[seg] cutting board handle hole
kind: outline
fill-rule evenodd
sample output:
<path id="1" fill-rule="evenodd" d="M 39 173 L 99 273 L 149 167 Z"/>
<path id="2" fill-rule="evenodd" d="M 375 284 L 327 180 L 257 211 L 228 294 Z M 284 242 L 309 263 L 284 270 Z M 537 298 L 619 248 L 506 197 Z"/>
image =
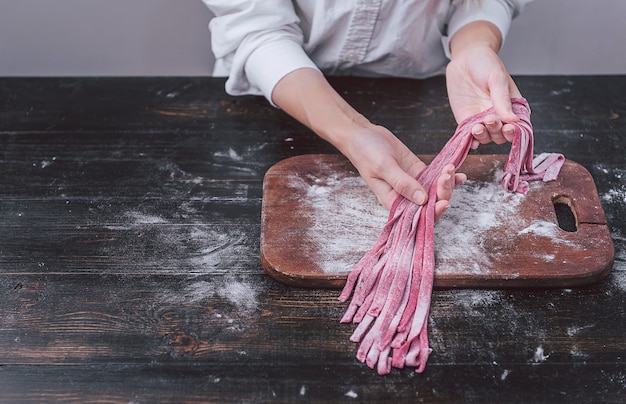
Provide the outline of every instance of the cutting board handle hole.
<path id="1" fill-rule="evenodd" d="M 553 197 L 552 201 L 556 215 L 559 227 L 563 230 L 569 232 L 577 232 L 577 222 L 576 213 L 572 206 L 572 202 L 571 198 L 565 195 L 559 195 L 554 197 Z"/>

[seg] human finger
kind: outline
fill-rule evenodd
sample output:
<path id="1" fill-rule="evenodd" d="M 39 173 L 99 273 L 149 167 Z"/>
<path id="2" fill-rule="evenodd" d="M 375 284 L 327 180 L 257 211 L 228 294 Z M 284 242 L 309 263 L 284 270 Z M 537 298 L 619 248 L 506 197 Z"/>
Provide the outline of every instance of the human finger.
<path id="1" fill-rule="evenodd" d="M 455 185 L 454 172 L 454 166 L 450 164 L 443 167 L 442 173 L 439 177 L 437 181 L 437 200 L 448 200 L 451 198 L 453 189 Z"/>
<path id="2" fill-rule="evenodd" d="M 515 124 L 510 124 L 508 123 L 503 125 L 502 129 L 502 133 L 504 137 L 508 142 L 512 142 L 515 136 L 516 128 Z"/>
<path id="3" fill-rule="evenodd" d="M 473 126 L 471 131 L 473 138 L 471 148 L 475 149 L 481 144 L 487 144 L 491 142 L 491 138 L 489 132 L 486 127 L 482 124 L 477 124 Z"/>
<path id="4" fill-rule="evenodd" d="M 446 200 L 440 200 L 442 201 L 437 201 L 435 205 L 435 221 L 437 221 L 441 218 L 444 213 L 450 206 L 450 202 Z"/>
<path id="5" fill-rule="evenodd" d="M 506 142 L 506 138 L 502 134 L 503 123 L 497 116 L 493 115 L 489 115 L 485 117 L 484 123 L 485 127 L 489 133 L 490 140 L 497 144 L 502 144 Z"/>
<path id="6" fill-rule="evenodd" d="M 454 165 L 449 164 L 444 167 L 441 175 L 438 179 L 437 184 L 437 200 L 448 200 L 451 198 L 454 188 L 467 180 L 467 176 L 463 173 L 456 173 Z"/>
<path id="7" fill-rule="evenodd" d="M 425 189 L 416 178 L 410 175 L 398 165 L 391 165 L 386 167 L 379 180 L 385 185 L 387 192 L 378 193 L 373 189 L 382 205 L 386 208 L 390 209 L 396 197 L 401 195 L 412 202 L 418 205 L 422 205 L 427 202 L 428 196 Z"/>
<path id="8" fill-rule="evenodd" d="M 519 92 L 513 82 L 509 79 L 508 76 L 502 76 L 502 79 L 496 81 L 496 83 L 490 86 L 490 97 L 497 115 L 506 123 L 510 123 L 519 121 L 519 117 L 513 112 L 511 100 L 512 93 L 509 86 L 513 86 L 513 95 L 518 96 Z"/>

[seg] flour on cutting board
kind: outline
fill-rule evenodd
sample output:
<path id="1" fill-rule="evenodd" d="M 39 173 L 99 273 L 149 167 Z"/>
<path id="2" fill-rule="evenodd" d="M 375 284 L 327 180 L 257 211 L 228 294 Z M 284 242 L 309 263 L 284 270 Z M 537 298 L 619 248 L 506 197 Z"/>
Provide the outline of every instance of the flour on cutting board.
<path id="1" fill-rule="evenodd" d="M 381 230 L 387 221 L 388 212 L 382 207 L 360 177 L 335 173 L 329 176 L 319 178 L 312 176 L 303 179 L 298 186 L 305 190 L 307 196 L 303 202 L 302 212 L 311 216 L 306 218 L 313 223 L 306 233 L 312 251 L 317 251 L 319 268 L 326 273 L 344 273 L 350 271 L 354 265 L 375 242 Z M 451 200 L 451 206 L 435 227 L 435 252 L 437 260 L 445 261 L 445 266 L 441 265 L 436 268 L 439 273 L 445 271 L 479 273 L 488 271 L 489 264 L 484 244 L 487 230 L 502 224 L 504 219 L 510 222 L 523 196 L 504 192 L 498 181 L 480 182 L 470 180 L 456 189 Z M 521 231 L 529 232 L 546 231 L 550 228 L 543 223 Z"/>
<path id="2" fill-rule="evenodd" d="M 445 264 L 438 267 L 437 272 L 459 271 L 468 270 L 472 273 L 483 273 L 488 271 L 489 265 L 488 255 L 485 245 L 488 230 L 502 225 L 505 219 L 510 222 L 523 196 L 519 194 L 504 192 L 499 181 L 481 182 L 469 180 L 455 190 L 451 199 L 449 208 L 435 226 L 435 254 L 437 260 L 445 260 Z"/>
<path id="3" fill-rule="evenodd" d="M 309 213 L 310 217 L 303 218 L 313 222 L 308 230 L 307 237 L 311 246 L 310 251 L 318 251 L 319 257 L 318 263 L 323 271 L 327 273 L 344 273 L 350 270 L 365 252 L 367 248 L 373 245 L 387 220 L 388 213 L 379 203 L 360 177 L 334 174 L 328 177 L 320 178 L 308 177 L 299 186 L 305 187 L 306 197 L 302 210 L 303 214 Z"/>

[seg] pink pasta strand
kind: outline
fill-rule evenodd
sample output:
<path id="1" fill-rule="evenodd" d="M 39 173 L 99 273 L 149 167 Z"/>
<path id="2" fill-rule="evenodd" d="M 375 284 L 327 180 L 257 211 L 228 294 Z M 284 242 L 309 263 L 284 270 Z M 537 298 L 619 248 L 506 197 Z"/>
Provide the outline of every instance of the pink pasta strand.
<path id="1" fill-rule="evenodd" d="M 388 374 L 392 368 L 415 367 L 417 372 L 423 372 L 431 350 L 428 343 L 427 329 L 434 276 L 434 229 L 437 180 L 446 165 L 453 164 L 458 170 L 469 152 L 472 140 L 471 129 L 476 123 L 483 123 L 486 116 L 495 113 L 494 109 L 489 109 L 462 122 L 446 145 L 430 164 L 417 178 L 424 187 L 430 191 L 427 205 L 419 206 L 400 196 L 396 200 L 391 208 L 388 220 L 375 244 L 356 265 L 349 275 L 339 300 L 344 302 L 353 297 L 341 321 L 359 323 L 349 340 L 360 343 L 356 356 L 358 360 L 377 370 L 380 375 Z M 526 100 L 522 98 L 513 98 L 512 102 L 513 110 L 520 120 L 515 126 L 515 136 L 505 168 L 502 183 L 504 189 L 509 192 L 527 193 L 529 181 L 539 179 L 547 181 L 556 179 L 565 159 L 561 154 L 542 154 L 533 160 L 533 132 L 530 120 L 530 109 Z"/>

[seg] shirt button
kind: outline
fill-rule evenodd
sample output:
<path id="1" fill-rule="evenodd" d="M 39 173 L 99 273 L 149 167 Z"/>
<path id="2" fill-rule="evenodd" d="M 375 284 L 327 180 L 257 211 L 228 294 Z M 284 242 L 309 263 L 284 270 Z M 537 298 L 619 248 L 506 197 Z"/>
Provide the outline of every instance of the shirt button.
<path id="1" fill-rule="evenodd" d="M 358 55 L 356 51 L 353 50 L 346 53 L 346 59 L 349 61 L 353 62 L 357 62 L 358 60 Z"/>

